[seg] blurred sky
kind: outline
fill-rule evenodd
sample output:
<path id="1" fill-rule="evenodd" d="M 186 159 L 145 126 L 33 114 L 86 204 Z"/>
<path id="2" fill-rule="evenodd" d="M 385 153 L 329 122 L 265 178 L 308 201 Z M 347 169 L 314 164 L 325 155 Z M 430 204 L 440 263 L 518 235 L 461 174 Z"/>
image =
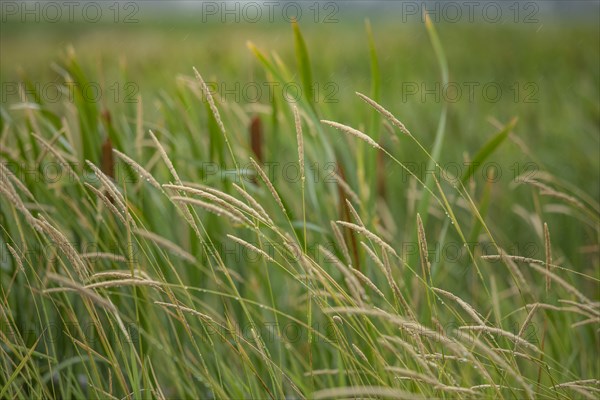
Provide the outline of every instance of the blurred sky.
<path id="1" fill-rule="evenodd" d="M 246 12 L 249 20 L 254 18 L 255 6 L 260 7 L 263 14 L 259 22 L 264 22 L 269 9 L 273 14 L 275 22 L 281 22 L 300 8 L 303 18 L 313 20 L 318 11 L 320 20 L 330 14 L 358 13 L 371 18 L 384 17 L 393 17 L 405 22 L 420 18 L 424 10 L 443 19 L 453 19 L 457 11 L 462 15 L 458 18 L 459 22 L 489 22 L 488 17 L 493 19 L 497 9 L 501 10 L 501 20 L 513 19 L 522 20 L 530 16 L 555 19 L 574 18 L 598 21 L 600 17 L 600 0 L 424 0 L 400 0 L 376 1 L 354 0 L 344 1 L 322 0 L 238 0 L 234 1 L 164 0 L 120 0 L 120 18 L 128 14 L 150 16 L 161 18 L 166 17 L 199 18 L 211 21 L 220 19 L 230 21 L 236 9 L 243 16 Z M 50 4 L 58 4 L 64 13 L 68 2 L 60 0 L 28 1 L 11 1 L 3 0 L 0 9 L 2 23 L 15 18 L 21 18 L 24 10 L 48 7 L 48 13 L 55 13 Z M 102 4 L 104 10 L 103 17 L 110 18 L 116 1 L 79 0 L 74 2 L 79 9 L 90 3 Z M 81 13 L 76 8 L 75 19 L 81 19 Z M 470 21 L 469 12 L 474 18 Z"/>

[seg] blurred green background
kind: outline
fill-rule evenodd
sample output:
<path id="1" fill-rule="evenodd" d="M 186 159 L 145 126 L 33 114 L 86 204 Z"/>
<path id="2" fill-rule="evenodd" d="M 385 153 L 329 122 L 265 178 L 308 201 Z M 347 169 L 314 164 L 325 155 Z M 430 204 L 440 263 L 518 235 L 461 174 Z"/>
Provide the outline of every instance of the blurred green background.
<path id="1" fill-rule="evenodd" d="M 538 8 L 532 8 L 531 2 L 502 6 L 500 20 L 496 23 L 490 10 L 485 17 L 483 5 L 473 10 L 471 19 L 464 4 L 456 1 L 463 16 L 455 23 L 455 9 L 431 2 L 335 3 L 330 2 L 294 4 L 303 10 L 299 22 L 309 48 L 314 77 L 325 115 L 329 109 L 350 125 L 365 121 L 368 111 L 352 93 L 370 91 L 369 52 L 363 19 L 370 18 L 382 76 L 382 103 L 398 115 L 413 132 L 426 143 L 432 142 L 443 97 L 454 99 L 456 92 L 435 89 L 440 80 L 438 67 L 419 14 L 425 8 L 438 24 L 450 68 L 450 81 L 457 84 L 463 94 L 450 105 L 448 149 L 444 153 L 447 161 L 461 160 L 463 151 L 476 151 L 493 130 L 486 118 L 492 117 L 504 122 L 514 116 L 519 117 L 518 134 L 546 168 L 597 198 L 600 191 L 597 181 L 600 115 L 599 100 L 599 30 L 597 2 L 586 2 L 576 16 L 557 18 L 557 14 L 577 10 L 577 4 L 558 6 L 552 2 L 540 2 Z M 108 109 L 117 107 L 120 102 L 142 93 L 147 109 L 152 110 L 161 91 L 169 91 L 181 73 L 191 77 L 191 67 L 196 66 L 205 78 L 237 93 L 226 96 L 225 100 L 246 103 L 254 97 L 234 88 L 253 82 L 265 82 L 264 72 L 245 44 L 250 40 L 264 52 L 276 52 L 287 65 L 295 66 L 292 31 L 283 11 L 285 4 L 274 7 L 271 19 L 266 8 L 257 23 L 250 23 L 254 15 L 244 2 L 230 3 L 210 2 L 217 10 L 199 2 L 179 2 L 170 6 L 167 2 L 120 2 L 117 16 L 114 4 L 101 6 L 102 20 L 91 24 L 92 11 L 83 12 L 83 6 L 74 9 L 72 23 L 64 7 L 58 23 L 50 22 L 56 14 L 53 9 L 40 8 L 37 17 L 3 7 L 0 41 L 0 76 L 3 86 L 2 105 L 5 109 L 20 98 L 14 94 L 14 84 L 24 76 L 48 88 L 48 97 L 55 96 L 51 83 L 60 80 L 53 63 L 60 65 L 69 46 L 73 47 L 81 64 L 103 89 L 100 99 Z M 262 85 L 258 103 L 268 103 L 268 88 Z M 470 82 L 475 84 L 473 102 L 468 95 Z M 424 89 L 433 89 L 437 94 L 425 94 Z M 293 15 L 295 8 L 287 8 L 287 15 Z M 491 83 L 487 96 L 482 88 Z M 417 86 L 417 94 L 406 93 Z M 494 99 L 498 86 L 502 92 Z M 462 146 L 449 146 L 458 141 Z"/>
<path id="2" fill-rule="evenodd" d="M 499 185 L 494 196 L 501 198 L 516 174 L 530 170 L 545 171 L 596 199 L 600 196 L 600 135 L 600 76 L 598 2 L 484 2 L 469 15 L 464 2 L 453 2 L 461 8 L 461 17 L 443 3 L 391 2 L 368 3 L 296 2 L 303 12 L 299 22 L 308 48 L 321 117 L 364 128 L 369 124 L 371 111 L 353 92 L 372 93 L 368 37 L 364 26 L 367 18 L 371 23 L 381 74 L 380 103 L 398 116 L 427 149 L 432 147 L 443 99 L 449 100 L 447 135 L 440 164 L 462 163 L 465 154 L 474 154 L 497 129 L 497 125 L 518 116 L 519 121 L 513 139 L 496 152 L 492 161 L 501 167 L 503 185 Z M 40 21 L 20 10 L 3 9 L 0 41 L 1 47 L 2 115 L 5 120 L 25 118 L 17 103 L 22 101 L 14 89 L 25 78 L 48 89 L 48 97 L 54 96 L 53 84 L 61 81 L 60 71 L 72 48 L 89 79 L 101 88 L 100 107 L 132 122 L 135 117 L 135 102 L 141 94 L 146 122 L 161 124 L 160 110 L 196 66 L 207 81 L 219 83 L 222 101 L 267 114 L 270 99 L 264 82 L 270 79 L 246 45 L 250 41 L 266 54 L 277 54 L 299 81 L 289 18 L 281 11 L 289 2 L 277 2 L 272 17 L 265 11 L 255 24 L 247 2 L 138 2 L 104 3 L 102 19 L 93 23 L 76 9 L 72 22 L 65 13 L 57 23 L 49 22 L 50 10 L 39 9 Z M 444 91 L 440 84 L 440 71 L 420 14 L 427 9 L 438 30 L 448 61 L 451 83 L 463 92 Z M 489 214 L 500 216 L 514 211 L 514 203 L 532 206 L 529 189 L 513 188 L 512 201 L 493 201 Z M 393 150 L 400 160 L 423 166 L 421 177 L 427 160 L 410 142 Z M 294 148 L 266 148 L 266 158 L 272 161 L 295 160 Z M 406 178 L 398 168 L 389 168 L 390 179 L 398 182 L 390 189 L 399 193 L 405 190 Z M 264 88 L 256 100 L 243 89 L 256 82 Z M 490 3 L 501 6 L 498 18 L 482 7 Z M 566 225 L 563 235 L 584 235 L 581 231 L 570 232 Z M 344 138 L 336 136 L 331 138 L 339 148 Z M 518 226 L 505 226 L 507 232 L 518 230 Z M 282 135 L 268 129 L 267 135 Z"/>

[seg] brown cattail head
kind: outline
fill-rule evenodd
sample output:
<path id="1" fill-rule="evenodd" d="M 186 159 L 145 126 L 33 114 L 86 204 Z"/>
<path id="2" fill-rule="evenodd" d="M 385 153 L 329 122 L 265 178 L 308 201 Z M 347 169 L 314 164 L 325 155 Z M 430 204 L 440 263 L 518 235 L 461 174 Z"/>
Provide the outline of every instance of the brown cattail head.
<path id="1" fill-rule="evenodd" d="M 255 155 L 257 160 L 260 164 L 264 164 L 263 145 L 263 129 L 261 120 L 259 116 L 255 115 L 252 119 L 249 130 L 250 138 L 250 142 L 252 150 Z"/>
<path id="2" fill-rule="evenodd" d="M 348 206 L 346 192 L 344 191 L 342 186 L 338 182 L 339 207 L 340 219 L 346 221 L 351 222 L 350 210 Z M 353 231 L 345 227 L 344 231 L 344 235 L 350 243 L 350 247 L 352 252 L 352 256 L 355 268 L 360 271 L 359 258 L 357 245 L 355 236 Z M 339 177 L 344 181 L 346 181 L 345 171 L 340 163 L 336 161 L 336 166 L 338 173 Z"/>
<path id="3" fill-rule="evenodd" d="M 105 109 L 101 112 L 100 116 L 103 122 L 108 126 L 109 126 L 112 124 L 112 120 L 111 115 L 109 110 Z"/>
<path id="4" fill-rule="evenodd" d="M 104 142 L 102 146 L 101 171 L 106 175 L 113 179 L 115 178 L 115 166 L 113 152 L 113 147 L 110 138 L 107 138 Z"/>
<path id="5" fill-rule="evenodd" d="M 108 137 L 102 145 L 101 166 L 101 170 L 104 174 L 112 179 L 116 178 L 115 177 L 115 167 L 113 151 L 112 142 Z M 106 193 L 107 198 L 114 204 L 114 200 L 110 194 Z"/>

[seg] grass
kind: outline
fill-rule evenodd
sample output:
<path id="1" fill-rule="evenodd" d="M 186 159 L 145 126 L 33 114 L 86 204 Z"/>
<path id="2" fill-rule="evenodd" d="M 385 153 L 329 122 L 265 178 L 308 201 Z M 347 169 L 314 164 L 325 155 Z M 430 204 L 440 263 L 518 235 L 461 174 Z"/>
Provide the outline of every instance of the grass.
<path id="1" fill-rule="evenodd" d="M 527 131 L 547 118 L 569 133 L 579 129 L 584 140 L 567 141 L 589 153 L 599 116 L 597 56 L 577 51 L 546 90 L 582 68 L 575 85 L 586 87 L 578 98 L 542 97 L 536 107 L 525 104 L 522 115 L 514 105 L 399 103 L 385 85 L 396 78 L 386 45 L 392 39 L 379 37 L 377 26 L 368 25 L 351 77 L 371 76 L 369 86 L 340 85 L 340 103 L 323 103 L 308 95 L 291 105 L 281 93 L 260 104 L 238 104 L 212 94 L 206 84 L 209 73 L 198 64 L 172 71 L 170 81 L 146 74 L 149 81 L 163 83 L 160 93 L 141 93 L 141 103 L 105 104 L 87 101 L 77 87 L 96 78 L 72 51 L 55 66 L 62 85 L 78 81 L 73 102 L 48 103 L 34 92 L 28 99 L 2 104 L 1 133 L 1 344 L 0 398 L 334 398 L 347 397 L 422 398 L 595 398 L 598 392 L 599 256 L 598 161 L 589 156 L 567 162 L 563 153 Z M 288 29 L 289 51 L 276 55 L 255 39 L 244 44 L 258 78 L 283 83 L 298 80 L 306 95 L 331 58 L 316 56 L 315 41 L 294 24 Z M 446 81 L 455 64 L 463 63 L 458 76 L 472 68 L 456 48 L 446 49 L 459 27 L 414 27 L 421 48 L 407 62 L 432 64 L 426 70 Z M 443 172 L 449 162 L 463 159 L 496 162 L 499 170 L 470 170 L 451 180 Z M 460 127 L 484 124 L 489 111 L 497 111 L 490 128 L 460 133 Z M 414 162 L 426 164 L 438 174 L 415 175 Z M 548 137 L 563 144 L 565 133 L 554 130 Z M 540 53 L 565 43 L 542 43 Z M 464 144 L 477 132 L 477 146 Z M 563 167 L 545 168 L 544 158 Z M 232 73 L 235 63 L 218 60 Z M 409 111 L 427 109 L 414 118 Z"/>

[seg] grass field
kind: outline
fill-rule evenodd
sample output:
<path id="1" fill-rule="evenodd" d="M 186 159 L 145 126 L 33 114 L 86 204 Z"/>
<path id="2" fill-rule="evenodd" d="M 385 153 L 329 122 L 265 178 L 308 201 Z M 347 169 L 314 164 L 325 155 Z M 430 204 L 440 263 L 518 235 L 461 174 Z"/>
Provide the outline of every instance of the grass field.
<path id="1" fill-rule="evenodd" d="M 387 12 L 362 5 L 339 7 L 331 24 L 309 20 L 242 23 L 199 20 L 191 7 L 181 16 L 141 11 L 135 23 L 122 24 L 128 3 L 121 3 L 120 22 L 23 22 L 13 9 L 3 8 L 0 41 L 0 353 L 0 399 L 49 398 L 273 398 L 464 398 L 595 399 L 600 391 L 600 242 L 600 25 L 597 16 L 573 21 L 537 14 L 534 21 L 506 17 L 500 22 L 455 23 L 430 16 L 402 21 L 398 3 L 386 3 Z M 322 21 L 332 3 L 318 3 Z"/>

